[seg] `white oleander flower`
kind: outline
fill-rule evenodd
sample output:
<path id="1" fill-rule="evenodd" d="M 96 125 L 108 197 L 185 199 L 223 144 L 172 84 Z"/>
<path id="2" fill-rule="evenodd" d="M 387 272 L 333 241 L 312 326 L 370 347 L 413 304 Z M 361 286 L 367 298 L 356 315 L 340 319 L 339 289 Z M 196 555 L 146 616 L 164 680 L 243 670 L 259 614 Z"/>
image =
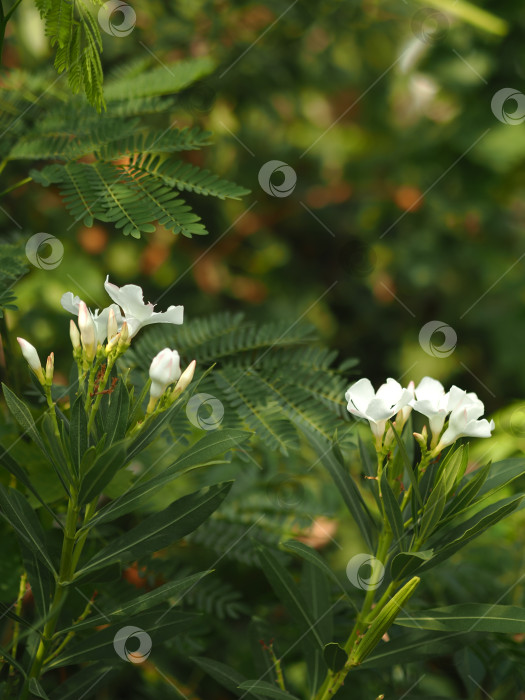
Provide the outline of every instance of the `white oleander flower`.
<path id="1" fill-rule="evenodd" d="M 162 323 L 183 324 L 183 306 L 171 306 L 164 312 L 154 312 L 155 305 L 151 303 L 144 303 L 143 294 L 143 290 L 137 285 L 130 284 L 119 287 L 109 282 L 109 276 L 107 276 L 104 286 L 107 292 L 111 298 L 122 310 L 129 327 L 130 338 L 133 338 L 136 334 L 143 326 L 156 323 Z"/>
<path id="2" fill-rule="evenodd" d="M 429 426 L 432 434 L 431 447 L 437 445 L 447 417 L 458 410 L 469 409 L 469 416 L 477 413 L 476 417 L 482 416 L 484 409 L 483 404 L 474 392 L 468 393 L 456 386 L 452 386 L 448 393 L 439 381 L 429 377 L 424 377 L 415 389 L 415 399 L 412 403 L 414 410 L 426 416 L 429 420 Z"/>
<path id="3" fill-rule="evenodd" d="M 352 415 L 368 420 L 372 431 L 376 439 L 376 447 L 381 447 L 387 421 L 395 415 L 402 409 L 409 406 L 414 397 L 413 390 L 403 387 L 395 380 L 390 378 L 375 392 L 369 379 L 363 378 L 351 386 L 344 395 L 348 403 L 347 409 Z"/>

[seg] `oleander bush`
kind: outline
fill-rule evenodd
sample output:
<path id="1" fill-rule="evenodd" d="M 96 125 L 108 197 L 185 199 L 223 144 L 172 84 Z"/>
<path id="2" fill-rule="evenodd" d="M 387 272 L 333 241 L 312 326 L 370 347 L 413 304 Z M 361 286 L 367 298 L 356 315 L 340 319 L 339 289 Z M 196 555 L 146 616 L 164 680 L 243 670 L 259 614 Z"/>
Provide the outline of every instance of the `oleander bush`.
<path id="1" fill-rule="evenodd" d="M 524 518 L 525 473 L 524 442 L 522 163 L 525 155 L 522 43 L 525 15 L 519 2 L 412 0 L 396 3 L 198 0 L 182 3 L 81 0 L 0 0 L 0 224 L 0 537 L 0 698 L 163 698 L 172 693 L 190 700 L 380 698 L 499 700 L 525 697 Z"/>

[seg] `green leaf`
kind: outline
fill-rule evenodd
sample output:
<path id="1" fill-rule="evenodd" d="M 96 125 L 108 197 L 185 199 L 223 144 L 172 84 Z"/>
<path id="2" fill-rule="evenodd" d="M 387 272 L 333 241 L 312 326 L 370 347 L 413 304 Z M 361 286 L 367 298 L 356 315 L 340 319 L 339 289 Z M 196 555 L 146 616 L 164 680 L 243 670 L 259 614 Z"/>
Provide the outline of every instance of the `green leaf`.
<path id="1" fill-rule="evenodd" d="M 56 576 L 56 572 L 52 561 L 47 551 L 44 533 L 37 516 L 30 506 L 26 498 L 14 488 L 6 488 L 0 484 L 0 513 L 15 530 L 22 541 L 31 551 L 43 561 L 51 572 Z"/>
<path id="2" fill-rule="evenodd" d="M 86 413 L 84 409 L 84 403 L 83 396 L 79 395 L 73 404 L 71 409 L 70 428 L 70 444 L 73 466 L 76 471 L 77 475 L 79 474 L 81 461 L 88 448 L 88 443 L 87 420 Z"/>
<path id="3" fill-rule="evenodd" d="M 25 471 L 4 448 L 0 444 L 0 464 L 5 468 L 24 486 L 32 493 L 53 518 L 53 519 L 63 530 L 63 526 L 47 503 L 45 503 L 37 490 L 33 485 Z"/>
<path id="4" fill-rule="evenodd" d="M 367 447 L 359 435 L 358 437 L 358 443 L 360 456 L 363 469 L 366 475 L 371 478 L 366 479 L 366 484 L 371 491 L 377 503 L 379 510 L 381 510 L 382 506 L 378 488 L 377 481 L 375 478 L 377 474 L 377 470 L 376 463 L 371 460 Z"/>
<path id="5" fill-rule="evenodd" d="M 304 634 L 305 639 L 313 645 L 319 646 L 323 650 L 324 644 L 316 628 L 318 621 L 313 619 L 299 588 L 292 577 L 267 548 L 259 546 L 259 552 L 262 569 L 271 586 L 294 620 Z"/>
<path id="6" fill-rule="evenodd" d="M 27 572 L 29 582 L 35 603 L 35 607 L 38 614 L 42 619 L 46 617 L 51 603 L 52 594 L 54 589 L 54 583 L 53 578 L 47 566 L 43 564 L 41 560 L 27 544 L 23 543 L 21 547 L 22 556 L 24 567 Z"/>
<path id="7" fill-rule="evenodd" d="M 117 472 L 125 466 L 126 462 L 126 449 L 125 440 L 112 445 L 95 459 L 91 468 L 86 474 L 82 480 L 78 496 L 79 504 L 81 505 L 92 500 L 94 497 L 103 493 L 104 489 L 111 481 Z"/>
<path id="8" fill-rule="evenodd" d="M 276 686 L 261 680 L 249 680 L 240 684 L 239 688 L 243 690 L 254 691 L 265 697 L 275 698 L 278 700 L 297 700 L 296 696 L 294 696 Z"/>
<path id="9" fill-rule="evenodd" d="M 445 514 L 447 520 L 454 516 L 468 507 L 473 502 L 484 483 L 491 469 L 490 463 L 474 472 L 459 492 L 447 506 Z"/>
<path id="10" fill-rule="evenodd" d="M 326 645 L 323 652 L 323 656 L 326 663 L 333 672 L 337 672 L 342 669 L 348 660 L 348 656 L 344 649 L 336 642 L 333 642 Z"/>
<path id="11" fill-rule="evenodd" d="M 59 668 L 73 664 L 96 660 L 101 660 L 106 663 L 110 659 L 114 659 L 114 665 L 122 665 L 122 661 L 115 652 L 114 639 L 116 632 L 123 628 L 122 620 L 97 631 L 88 637 L 66 647 L 62 654 L 54 659 L 47 665 L 47 669 Z M 153 650 L 162 641 L 169 640 L 184 632 L 195 628 L 196 622 L 200 619 L 200 615 L 172 610 L 168 610 L 165 614 L 159 615 L 158 611 L 140 614 L 134 617 L 129 623 L 145 632 L 151 637 Z"/>
<path id="12" fill-rule="evenodd" d="M 402 550 L 405 549 L 405 538 L 403 518 L 398 500 L 395 495 L 388 481 L 386 470 L 382 472 L 381 481 L 381 489 L 385 514 L 392 530 L 395 540 L 394 544 Z"/>
<path id="13" fill-rule="evenodd" d="M 446 482 L 441 478 L 434 487 L 423 509 L 418 534 L 418 542 L 422 543 L 427 539 L 434 530 L 438 524 L 445 507 L 446 501 Z"/>
<path id="14" fill-rule="evenodd" d="M 169 582 L 151 591 L 126 602 L 107 613 L 88 618 L 82 622 L 60 629 L 61 633 L 73 630 L 77 631 L 106 624 L 122 618 L 130 619 L 135 616 L 163 603 L 171 598 L 176 598 L 169 608 L 179 604 L 185 595 L 197 585 L 206 576 L 212 572 L 208 570 Z M 103 605 L 97 599 L 97 607 Z"/>
<path id="15" fill-rule="evenodd" d="M 158 550 L 185 536 L 194 530 L 216 510 L 229 492 L 232 482 L 226 482 L 190 494 L 174 502 L 164 510 L 151 516 L 138 525 L 119 537 L 102 549 L 99 553 L 77 572 L 74 580 L 79 579 L 91 572 L 117 561 L 129 561 Z"/>
<path id="16" fill-rule="evenodd" d="M 42 439 L 36 428 L 35 423 L 29 410 L 25 404 L 4 384 L 2 384 L 3 391 L 6 403 L 14 418 L 29 436 L 39 447 L 46 457 L 50 459 L 48 452 Z"/>
<path id="17" fill-rule="evenodd" d="M 516 510 L 524 496 L 513 497 L 508 499 L 504 499 L 487 507 L 460 525 L 448 531 L 435 533 L 445 539 L 446 544 L 439 548 L 435 547 L 434 556 L 428 562 L 423 565 L 420 571 L 422 572 L 427 570 L 436 564 L 446 559 L 494 524 Z"/>
<path id="18" fill-rule="evenodd" d="M 55 433 L 55 427 L 49 414 L 44 414 L 42 421 L 42 429 L 48 444 L 51 456 L 50 461 L 64 489 L 69 497 L 70 493 L 68 485 L 71 485 L 72 481 L 71 473 L 61 439 L 59 439 Z"/>
<path id="19" fill-rule="evenodd" d="M 376 530 L 376 525 L 358 489 L 351 476 L 346 470 L 333 446 L 327 451 L 325 445 L 309 430 L 307 434 L 308 439 L 315 449 L 322 463 L 330 474 L 340 493 L 350 513 L 354 519 L 370 551 L 375 551 L 373 534 Z"/>
<path id="20" fill-rule="evenodd" d="M 107 439 L 106 443 L 108 446 L 124 438 L 128 419 L 129 409 L 129 395 L 126 387 L 124 381 L 119 380 L 115 391 L 109 395 L 110 399 L 107 415 L 107 424 L 105 428 Z"/>
<path id="21" fill-rule="evenodd" d="M 297 540 L 289 540 L 281 544 L 284 549 L 296 554 L 304 559 L 314 565 L 331 579 L 337 586 L 345 596 L 346 600 L 351 604 L 358 613 L 356 605 L 330 566 L 324 560 L 316 550 Z"/>
<path id="22" fill-rule="evenodd" d="M 122 496 L 111 503 L 99 512 L 89 523 L 89 527 L 112 520 L 127 513 L 139 504 L 143 503 L 171 481 L 182 476 L 192 469 L 209 465 L 217 456 L 237 447 L 253 434 L 237 429 L 222 429 L 209 433 L 183 453 L 159 475 L 143 483 L 137 483 Z"/>
<path id="23" fill-rule="evenodd" d="M 488 477 L 485 482 L 480 492 L 480 496 L 488 493 L 508 484 L 525 473 L 525 459 L 521 458 L 505 459 L 493 464 Z"/>
<path id="24" fill-rule="evenodd" d="M 90 690 L 94 693 L 102 690 L 102 681 L 108 682 L 109 678 L 117 671 L 107 664 L 103 659 L 96 663 L 88 665 L 78 672 L 70 676 L 50 692 L 50 700 L 87 700 L 90 696 Z"/>
<path id="25" fill-rule="evenodd" d="M 396 623 L 405 627 L 411 627 L 448 632 L 481 632 L 488 633 L 521 634 L 525 633 L 525 611 L 524 607 L 488 604 L 467 603 L 454 605 L 413 613 L 409 616 L 400 616 L 396 619 Z"/>
<path id="26" fill-rule="evenodd" d="M 445 492 L 447 496 L 453 489 L 456 484 L 462 479 L 468 464 L 468 443 L 464 446 L 462 445 L 454 451 L 450 451 L 442 462 L 439 469 L 436 481 L 443 480 Z"/>
<path id="27" fill-rule="evenodd" d="M 392 422 L 390 420 L 390 426 L 398 445 L 399 450 L 405 466 L 405 470 L 412 485 L 413 493 L 419 504 L 422 508 L 423 503 L 417 480 L 416 476 L 403 441 Z"/>
<path id="28" fill-rule="evenodd" d="M 244 676 L 234 669 L 220 662 L 202 657 L 191 657 L 191 660 L 218 682 L 218 683 L 238 696 L 253 698 L 260 700 L 262 696 L 254 692 L 246 691 L 240 692 L 239 689 L 242 684 L 247 682 Z"/>
<path id="29" fill-rule="evenodd" d="M 424 551 L 408 552 L 401 552 L 394 557 L 391 564 L 391 575 L 393 580 L 399 581 L 406 577 L 413 575 L 420 567 L 425 562 L 432 558 L 433 550 L 422 550 Z"/>
<path id="30" fill-rule="evenodd" d="M 49 698 L 38 680 L 32 677 L 29 681 L 29 689 L 31 694 L 35 696 L 44 700 L 49 700 Z"/>
<path id="31" fill-rule="evenodd" d="M 463 636 L 458 634 L 441 635 L 434 632 L 419 631 L 412 631 L 386 642 L 380 642 L 368 658 L 358 668 L 374 671 L 379 668 L 386 668 L 390 669 L 397 664 L 406 664 L 408 658 L 412 663 L 430 658 L 444 657 L 459 646 L 463 646 L 465 642 Z"/>

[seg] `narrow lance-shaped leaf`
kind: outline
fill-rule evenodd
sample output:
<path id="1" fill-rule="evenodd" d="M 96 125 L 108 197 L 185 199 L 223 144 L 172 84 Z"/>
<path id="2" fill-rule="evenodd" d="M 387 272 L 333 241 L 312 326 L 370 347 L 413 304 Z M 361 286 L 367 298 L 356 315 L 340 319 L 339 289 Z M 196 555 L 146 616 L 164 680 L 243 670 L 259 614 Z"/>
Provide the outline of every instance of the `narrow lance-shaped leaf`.
<path id="1" fill-rule="evenodd" d="M 350 474 L 345 470 L 338 452 L 334 448 L 327 450 L 324 444 L 320 442 L 316 436 L 309 431 L 308 438 L 318 454 L 321 461 L 332 477 L 350 513 L 354 519 L 370 551 L 375 551 L 373 534 L 377 529 L 374 521 L 359 491 Z"/>
<path id="2" fill-rule="evenodd" d="M 491 604 L 465 603 L 413 613 L 409 616 L 400 614 L 395 623 L 404 626 L 448 632 L 480 632 L 487 633 L 520 634 L 525 633 L 525 609 L 521 607 Z"/>
<path id="3" fill-rule="evenodd" d="M 105 567 L 116 561 L 129 561 L 158 550 L 170 544 L 193 531 L 217 508 L 224 499 L 231 488 L 232 482 L 222 483 L 188 495 L 174 502 L 164 510 L 149 517 L 139 525 L 117 538 L 103 549 L 81 569 L 76 573 L 75 580 L 83 577 L 92 571 Z"/>
<path id="4" fill-rule="evenodd" d="M 0 485 L 0 513 L 5 519 L 15 530 L 19 536 L 29 549 L 44 562 L 51 572 L 56 575 L 55 568 L 46 548 L 44 534 L 37 516 L 23 495 L 13 488 L 6 488 Z"/>
<path id="5" fill-rule="evenodd" d="M 77 474 L 79 474 L 80 466 L 84 454 L 88 448 L 87 419 L 84 407 L 84 403 L 83 398 L 80 394 L 75 401 L 71 409 L 70 432 L 70 445 L 73 464 Z"/>
<path id="6" fill-rule="evenodd" d="M 260 547 L 259 551 L 262 568 L 265 575 L 276 594 L 285 606 L 296 623 L 302 631 L 306 639 L 313 645 L 319 646 L 321 650 L 325 648 L 316 626 L 318 621 L 312 618 L 308 607 L 297 585 L 289 573 L 267 548 Z"/>

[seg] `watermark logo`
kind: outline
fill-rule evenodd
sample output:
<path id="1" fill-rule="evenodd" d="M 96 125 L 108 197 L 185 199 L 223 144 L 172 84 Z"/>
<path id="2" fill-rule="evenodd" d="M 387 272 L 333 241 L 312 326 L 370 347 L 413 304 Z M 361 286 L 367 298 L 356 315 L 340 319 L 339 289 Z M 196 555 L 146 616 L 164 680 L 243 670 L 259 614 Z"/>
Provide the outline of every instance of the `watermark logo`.
<path id="1" fill-rule="evenodd" d="M 298 506 L 304 499 L 305 491 L 301 482 L 296 478 L 284 475 L 277 475 L 268 482 L 267 489 L 267 493 L 270 498 L 279 508 L 290 509 Z"/>
<path id="2" fill-rule="evenodd" d="M 142 663 L 147 660 L 151 652 L 152 642 L 150 635 L 139 627 L 131 626 L 125 626 L 116 632 L 113 642 L 114 648 L 119 657 L 126 661 L 136 664 Z M 139 645 L 137 649 L 133 651 L 128 650 L 127 643 L 131 638 L 135 638 L 139 640 Z"/>
<path id="3" fill-rule="evenodd" d="M 368 591 L 377 589 L 381 584 L 384 578 L 385 572 L 385 568 L 381 561 L 370 554 L 361 553 L 352 557 L 349 561 L 346 568 L 346 575 L 352 585 L 357 588 Z"/>
<path id="4" fill-rule="evenodd" d="M 53 235 L 44 232 L 40 232 L 30 237 L 26 244 L 25 251 L 27 258 L 32 265 L 40 269 L 49 270 L 54 269 L 59 266 L 63 258 L 64 251 L 64 247 L 61 241 Z"/>
<path id="5" fill-rule="evenodd" d="M 411 25 L 414 35 L 422 42 L 428 44 L 435 44 L 443 40 L 447 34 L 449 29 L 449 21 L 446 15 L 438 10 L 433 8 L 422 8 L 415 13 L 412 19 Z"/>
<path id="6" fill-rule="evenodd" d="M 419 335 L 419 342 L 423 350 L 429 355 L 438 358 L 445 358 L 452 354 L 457 344 L 457 335 L 454 329 L 450 326 L 441 321 L 436 320 L 426 323 L 421 329 Z M 439 341 L 441 335 L 441 344 Z M 438 336 L 437 342 L 436 335 Z"/>
<path id="7" fill-rule="evenodd" d="M 519 125 L 525 121 L 525 95 L 519 91 L 513 88 L 502 88 L 494 94 L 491 103 L 492 112 L 499 121 L 505 124 L 512 125 Z"/>
<path id="8" fill-rule="evenodd" d="M 212 395 L 204 393 L 197 393 L 188 402 L 186 408 L 187 417 L 194 426 L 203 430 L 216 430 L 220 425 L 224 416 L 224 407 L 221 401 Z"/>
<path id="9" fill-rule="evenodd" d="M 261 187 L 266 193 L 272 196 L 282 198 L 286 197 L 292 194 L 295 188 L 297 180 L 297 176 L 295 170 L 285 162 L 278 160 L 272 160 L 267 162 L 259 169 L 258 180 Z M 272 177 L 277 173 L 281 173 L 283 177 L 282 181 L 278 184 L 272 183 Z"/>
<path id="10" fill-rule="evenodd" d="M 134 9 L 126 3 L 119 0 L 110 0 L 103 4 L 98 13 L 98 21 L 103 31 L 112 36 L 119 37 L 124 37 L 129 35 L 134 29 L 136 22 L 136 14 Z"/>

